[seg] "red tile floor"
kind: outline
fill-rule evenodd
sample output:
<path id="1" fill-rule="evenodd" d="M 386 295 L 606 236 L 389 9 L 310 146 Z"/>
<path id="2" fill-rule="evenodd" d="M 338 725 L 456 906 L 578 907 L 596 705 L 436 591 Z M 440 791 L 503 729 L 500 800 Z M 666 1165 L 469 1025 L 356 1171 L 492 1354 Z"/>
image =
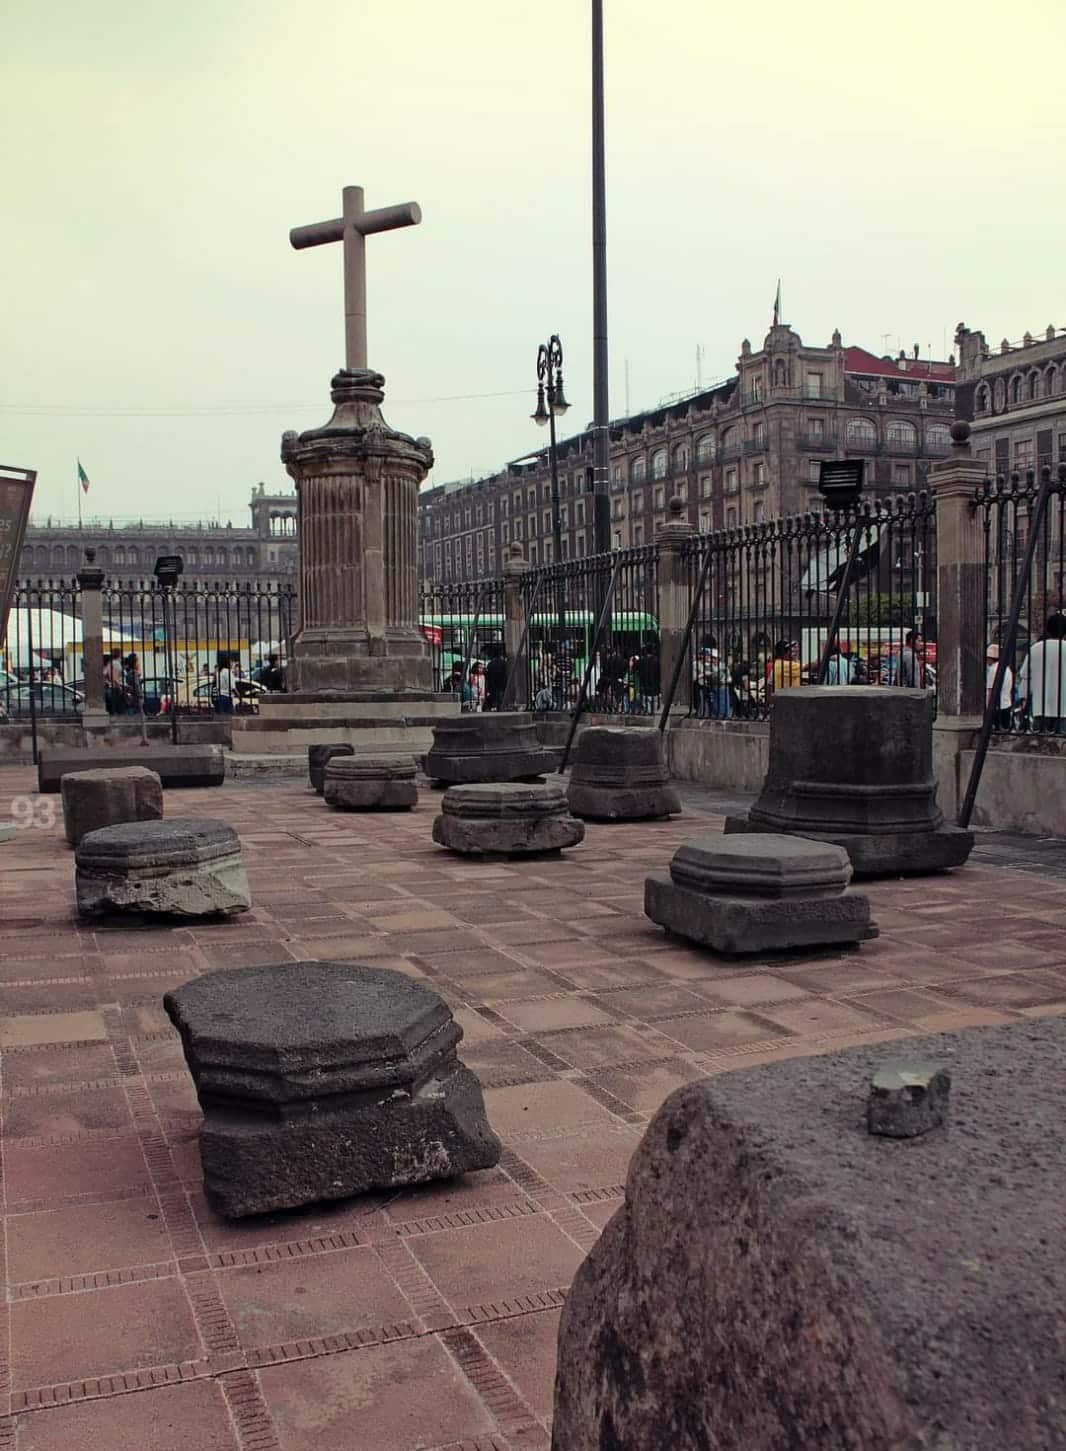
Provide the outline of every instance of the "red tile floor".
<path id="1" fill-rule="evenodd" d="M 711 800 L 689 792 L 684 817 L 670 824 L 591 826 L 584 844 L 557 861 L 480 864 L 451 856 L 431 844 L 432 791 L 412 815 L 354 816 L 333 813 L 297 782 L 168 794 L 167 813 L 224 816 L 242 834 L 256 906 L 235 922 L 172 929 L 79 924 L 72 913 L 72 864 L 52 798 L 36 798 L 28 769 L 0 770 L 0 820 L 32 810 L 36 819 L 0 850 L 0 1025 L 6 1314 L 0 1322 L 0 1451 L 272 1451 L 543 1451 L 548 1445 L 558 1308 L 577 1265 L 620 1200 L 628 1160 L 649 1116 L 675 1086 L 733 1068 L 850 1044 L 1066 1010 L 1066 876 L 977 863 L 948 878 L 875 884 L 870 890 L 883 936 L 854 953 L 729 965 L 667 939 L 642 917 L 642 881 L 689 835 L 721 826 Z M 166 988 L 220 967 L 309 957 L 360 960 L 426 978 L 448 999 L 465 1030 L 463 1057 L 483 1081 L 489 1116 L 506 1145 L 500 1168 L 464 1180 L 233 1226 L 214 1218 L 199 1191 L 197 1102 L 160 1000 Z"/>

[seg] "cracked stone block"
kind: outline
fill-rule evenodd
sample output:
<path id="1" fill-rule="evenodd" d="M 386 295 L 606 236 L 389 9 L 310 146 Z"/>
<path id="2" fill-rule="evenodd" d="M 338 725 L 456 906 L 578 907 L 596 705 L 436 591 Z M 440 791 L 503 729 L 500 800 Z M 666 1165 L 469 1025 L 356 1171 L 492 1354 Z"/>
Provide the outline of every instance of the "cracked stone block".
<path id="1" fill-rule="evenodd" d="M 871 1083 L 867 1106 L 867 1126 L 871 1134 L 894 1138 L 914 1138 L 944 1125 L 947 1121 L 951 1083 L 950 1071 L 941 1063 L 900 1062 L 885 1066 L 875 1074 Z"/>
<path id="2" fill-rule="evenodd" d="M 581 843 L 585 833 L 584 824 L 570 815 L 564 790 L 559 782 L 525 783 L 510 782 L 450 787 L 443 796 L 441 814 L 434 819 L 433 841 L 458 853 L 472 855 L 525 855 L 559 851 Z"/>
<path id="3" fill-rule="evenodd" d="M 162 781 L 157 773 L 144 767 L 134 766 L 66 773 L 61 780 L 60 786 L 66 838 L 69 845 L 76 847 L 89 832 L 125 822 L 160 820 L 163 816 Z"/>
<path id="4" fill-rule="evenodd" d="M 336 743 L 308 746 L 308 766 L 310 783 L 316 794 L 322 795 L 324 788 L 325 769 L 329 761 L 340 756 L 350 756 L 354 754 L 354 746 L 346 743 Z"/>
<path id="5" fill-rule="evenodd" d="M 236 914 L 248 910 L 252 903 L 238 835 L 227 823 L 208 819 L 178 818 L 165 821 L 127 823 L 100 829 L 85 836 L 75 851 L 75 881 L 78 911 L 85 918 L 123 911 L 191 918 Z"/>
<path id="6" fill-rule="evenodd" d="M 567 798 L 571 811 L 578 817 L 605 820 L 630 820 L 662 818 L 681 813 L 681 803 L 676 791 L 669 783 L 663 753 L 662 737 L 659 730 L 644 728 L 588 727 L 578 738 L 569 779 Z"/>
<path id="7" fill-rule="evenodd" d="M 416 805 L 418 798 L 415 761 L 412 756 L 395 755 L 391 756 L 354 756 L 331 760 L 326 763 L 324 777 L 324 799 L 331 807 L 357 811 L 410 809 Z"/>
<path id="8" fill-rule="evenodd" d="M 723 954 L 736 955 L 858 942 L 878 935 L 866 896 L 846 890 L 852 871 L 846 852 L 839 846 L 782 835 L 709 835 L 691 840 L 680 847 L 671 862 L 669 874 L 653 874 L 645 880 L 645 914 L 667 930 Z"/>
<path id="9" fill-rule="evenodd" d="M 201 977 L 164 996 L 164 1007 L 178 1029 L 205 1117 L 200 1142 L 206 1196 L 219 1215 L 237 1218 L 467 1173 L 496 1165 L 502 1148 L 487 1121 L 479 1080 L 456 1056 L 462 1032 L 442 998 L 426 985 L 397 972 L 344 962 L 301 962 L 228 970 Z"/>

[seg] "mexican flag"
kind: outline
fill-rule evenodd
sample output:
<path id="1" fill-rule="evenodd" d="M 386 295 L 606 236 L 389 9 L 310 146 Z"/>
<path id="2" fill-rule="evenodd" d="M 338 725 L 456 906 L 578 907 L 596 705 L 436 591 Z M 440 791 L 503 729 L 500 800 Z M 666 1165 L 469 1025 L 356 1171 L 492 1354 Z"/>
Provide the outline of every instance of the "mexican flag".
<path id="1" fill-rule="evenodd" d="M 90 481 L 81 464 L 79 458 L 77 461 L 77 470 L 78 480 L 84 493 L 88 493 L 90 485 Z"/>

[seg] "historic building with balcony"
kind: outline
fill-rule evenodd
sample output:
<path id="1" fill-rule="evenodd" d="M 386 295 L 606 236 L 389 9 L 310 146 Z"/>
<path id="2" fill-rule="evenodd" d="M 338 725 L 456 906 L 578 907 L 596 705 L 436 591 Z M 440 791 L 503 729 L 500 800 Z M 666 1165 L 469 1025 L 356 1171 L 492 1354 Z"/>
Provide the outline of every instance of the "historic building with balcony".
<path id="1" fill-rule="evenodd" d="M 295 585 L 297 581 L 297 499 L 295 493 L 269 493 L 262 482 L 252 492 L 250 503 L 251 527 L 208 523 L 90 520 L 81 525 L 53 523 L 31 523 L 26 532 L 20 562 L 19 578 L 25 581 L 71 579 L 83 565 L 87 546 L 95 550 L 97 563 L 111 579 L 124 581 L 150 578 L 156 558 L 165 554 L 179 554 L 184 562 L 184 581 L 208 589 L 256 583 L 261 586 Z"/>
<path id="2" fill-rule="evenodd" d="M 971 445 L 975 458 L 995 474 L 1005 476 L 1066 462 L 1066 330 L 1049 326 L 1039 338 L 1027 332 L 1020 343 L 1012 344 L 1004 339 L 995 353 L 989 349 L 982 331 L 972 331 L 960 323 L 955 340 L 958 351 L 959 415 L 972 422 Z"/>
<path id="3" fill-rule="evenodd" d="M 733 376 L 710 387 L 611 424 L 611 518 L 613 546 L 628 547 L 651 542 L 673 496 L 680 498 L 693 525 L 702 531 L 730 528 L 804 510 L 821 501 L 816 491 L 821 461 L 845 457 L 865 458 L 869 491 L 878 495 L 922 488 L 930 465 L 949 452 L 955 385 L 954 359 L 939 362 L 906 355 L 878 357 L 859 347 L 846 347 L 836 331 L 828 347 L 807 346 L 788 324 L 772 326 L 758 351 L 745 339 Z M 420 495 L 420 554 L 423 577 L 438 580 L 469 580 L 496 573 L 508 547 L 518 544 L 531 564 L 551 562 L 553 552 L 551 490 L 547 449 L 522 457 L 486 478 L 433 486 Z M 593 551 L 590 432 L 562 440 L 558 446 L 562 556 L 571 559 Z"/>

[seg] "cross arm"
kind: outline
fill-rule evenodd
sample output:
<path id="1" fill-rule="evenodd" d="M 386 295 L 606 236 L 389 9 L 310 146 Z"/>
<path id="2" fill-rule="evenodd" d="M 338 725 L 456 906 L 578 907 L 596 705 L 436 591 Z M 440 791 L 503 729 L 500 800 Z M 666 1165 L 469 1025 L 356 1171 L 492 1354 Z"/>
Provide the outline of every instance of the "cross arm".
<path id="1" fill-rule="evenodd" d="M 421 210 L 417 203 L 412 202 L 361 213 L 354 228 L 364 236 L 408 226 L 420 224 L 422 217 Z M 336 218 L 331 220 L 290 229 L 290 242 L 293 248 L 298 250 L 343 240 L 344 232 L 344 218 Z"/>

